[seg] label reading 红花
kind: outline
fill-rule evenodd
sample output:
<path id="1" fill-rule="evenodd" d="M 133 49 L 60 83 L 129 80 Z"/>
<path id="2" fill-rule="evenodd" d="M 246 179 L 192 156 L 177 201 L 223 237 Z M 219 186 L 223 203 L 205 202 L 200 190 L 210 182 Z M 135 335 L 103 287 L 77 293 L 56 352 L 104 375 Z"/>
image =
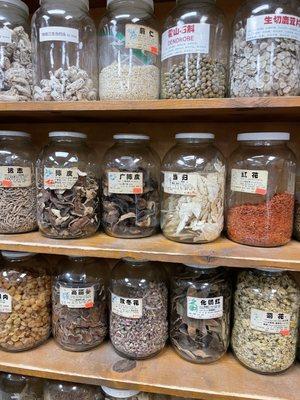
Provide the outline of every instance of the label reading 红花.
<path id="1" fill-rule="evenodd" d="M 198 298 L 187 296 L 187 317 L 195 319 L 208 319 L 221 318 L 223 314 L 223 296 L 212 298 Z"/>
<path id="2" fill-rule="evenodd" d="M 29 187 L 31 185 L 32 181 L 31 172 L 31 168 L 29 167 L 15 166 L 1 166 L 0 169 L 0 187 L 9 188 L 25 187 Z"/>
<path id="3" fill-rule="evenodd" d="M 1 291 L 0 292 L 0 313 L 11 313 L 12 311 L 12 298 L 8 293 Z"/>
<path id="4" fill-rule="evenodd" d="M 206 23 L 196 23 L 194 24 L 187 24 L 175 26 L 165 31 L 162 36 L 162 60 L 164 60 L 174 56 L 185 54 L 198 53 L 207 54 L 209 53 L 210 31 L 210 25 Z"/>
<path id="5" fill-rule="evenodd" d="M 235 169 L 231 169 L 231 189 L 232 191 L 248 193 L 256 194 L 261 195 L 266 195 L 268 186 L 268 171 L 264 170 L 253 170 Z"/>
<path id="6" fill-rule="evenodd" d="M 0 43 L 12 43 L 12 31 L 10 29 L 6 28 L 0 28 Z"/>
<path id="7" fill-rule="evenodd" d="M 108 172 L 108 192 L 114 194 L 143 194 L 143 173 L 123 172 Z"/>
<path id="8" fill-rule="evenodd" d="M 44 189 L 50 189 L 57 190 L 55 189 L 64 190 L 71 189 L 78 180 L 78 168 L 54 168 L 44 167 Z"/>
<path id="9" fill-rule="evenodd" d="M 112 312 L 122 317 L 136 319 L 138 319 L 142 317 L 142 298 L 127 298 L 118 296 L 112 293 L 111 294 L 111 308 Z"/>
<path id="10" fill-rule="evenodd" d="M 159 55 L 159 35 L 157 31 L 143 25 L 131 24 L 126 24 L 125 31 L 125 47 L 129 49 L 135 49 L 149 52 L 155 55 Z"/>
<path id="11" fill-rule="evenodd" d="M 79 42 L 79 30 L 77 29 L 59 26 L 50 26 L 48 27 L 43 27 L 39 29 L 39 36 L 40 42 L 53 41 L 58 41 L 69 42 L 78 44 Z"/>
<path id="12" fill-rule="evenodd" d="M 60 286 L 60 304 L 68 307 L 69 308 L 92 308 L 94 305 L 94 287 L 78 288 L 71 288 Z"/>
<path id="13" fill-rule="evenodd" d="M 259 39 L 276 38 L 282 38 L 295 40 L 300 41 L 300 18 L 296 16 L 292 15 L 284 14 L 266 14 L 264 15 L 254 16 L 247 19 L 246 34 L 246 41 L 251 41 Z"/>
<path id="14" fill-rule="evenodd" d="M 164 171 L 164 192 L 169 194 L 188 195 L 196 195 L 198 188 L 198 174 L 194 173 L 186 173 L 170 172 Z"/>
<path id="15" fill-rule="evenodd" d="M 268 333 L 272 333 L 284 335 L 289 335 L 290 331 L 290 318 L 291 320 L 290 314 L 259 310 L 257 309 L 251 309 L 251 318 L 250 325 L 252 329 L 259 331 Z"/>

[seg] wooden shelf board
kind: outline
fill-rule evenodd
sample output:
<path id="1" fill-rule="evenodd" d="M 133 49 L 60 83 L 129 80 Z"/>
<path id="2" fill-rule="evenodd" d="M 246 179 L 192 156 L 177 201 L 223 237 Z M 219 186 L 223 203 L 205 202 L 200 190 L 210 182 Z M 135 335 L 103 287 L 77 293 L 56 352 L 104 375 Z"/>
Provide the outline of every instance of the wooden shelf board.
<path id="1" fill-rule="evenodd" d="M 170 241 L 165 238 L 160 234 L 147 238 L 137 240 L 112 238 L 102 233 L 98 233 L 90 238 L 71 240 L 57 240 L 44 237 L 38 232 L 14 235 L 0 235 L 0 250 L 27 251 L 49 254 L 68 255 L 82 255 L 118 259 L 124 257 L 132 257 L 138 259 L 146 259 L 165 262 L 194 263 L 203 263 L 213 265 L 233 267 L 272 267 L 300 271 L 300 242 L 293 241 L 285 246 L 276 248 L 255 248 L 234 243 L 225 238 L 221 238 L 212 243 L 199 245 L 182 244 Z"/>

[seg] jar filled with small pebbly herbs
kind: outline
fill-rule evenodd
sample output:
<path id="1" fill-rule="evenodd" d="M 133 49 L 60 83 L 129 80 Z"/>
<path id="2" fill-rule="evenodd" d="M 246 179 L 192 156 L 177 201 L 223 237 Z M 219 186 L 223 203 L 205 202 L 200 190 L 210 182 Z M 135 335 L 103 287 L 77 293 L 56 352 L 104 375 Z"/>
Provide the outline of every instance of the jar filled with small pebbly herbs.
<path id="1" fill-rule="evenodd" d="M 37 185 L 38 189 L 37 204 L 37 215 L 39 228 L 42 234 L 48 237 L 60 239 L 81 238 L 89 236 L 95 233 L 99 226 L 99 176 L 96 153 L 90 148 L 86 142 L 87 135 L 76 132 L 49 132 L 50 143 L 45 146 L 40 155 L 37 164 Z"/>
<path id="2" fill-rule="evenodd" d="M 61 260 L 58 266 L 59 271 L 54 281 L 52 289 L 52 326 L 54 339 L 63 349 L 71 351 L 85 351 L 93 348 L 102 343 L 106 336 L 108 331 L 108 327 L 106 297 L 106 280 L 105 271 L 108 267 L 104 260 L 78 256 L 71 256 Z"/>
<path id="3" fill-rule="evenodd" d="M 162 163 L 162 178 L 161 227 L 164 235 L 169 239 L 180 242 L 191 243 L 204 243 L 213 241 L 219 237 L 223 229 L 224 213 L 225 169 L 225 160 L 222 154 L 213 144 L 214 135 L 210 133 L 181 133 L 176 135 L 176 143 L 165 156 Z"/>
<path id="4" fill-rule="evenodd" d="M 153 0 L 107 0 L 107 11 L 100 23 L 99 28 L 99 61 L 100 65 L 99 84 L 99 94 L 101 100 L 150 100 L 159 98 L 160 72 L 160 41 L 157 22 L 154 15 L 154 4 Z"/>
<path id="5" fill-rule="evenodd" d="M 144 359 L 149 358 L 157 354 L 164 348 L 168 335 L 168 296 L 167 279 L 165 271 L 162 265 L 148 261 L 138 261 L 131 259 L 123 259 L 112 270 L 110 281 L 110 339 L 115 349 L 121 356 L 133 359 Z"/>
<path id="6" fill-rule="evenodd" d="M 114 135 L 115 144 L 105 153 L 102 165 L 102 212 L 103 210 L 102 222 L 103 228 L 106 233 L 112 236 L 124 238 L 138 238 L 150 236 L 158 230 L 159 226 L 159 210 L 160 202 L 159 187 L 160 161 L 158 156 L 149 145 L 149 137 L 144 135 L 124 134 Z"/>
<path id="7" fill-rule="evenodd" d="M 300 165 L 298 165 L 296 176 L 295 195 L 295 206 L 294 225 L 294 238 L 300 241 Z"/>
<path id="8" fill-rule="evenodd" d="M 266 269 L 262 270 L 250 270 L 241 272 L 238 277 L 234 305 L 234 320 L 231 343 L 235 355 L 242 364 L 253 371 L 265 374 L 272 374 L 282 372 L 289 368 L 295 362 L 298 333 L 298 317 L 300 302 L 300 290 L 294 279 L 286 272 L 279 270 Z"/>
<path id="9" fill-rule="evenodd" d="M 233 152 L 229 160 L 229 170 L 228 179 L 226 228 L 229 239 L 242 244 L 254 246 L 269 247 L 281 246 L 289 242 L 292 236 L 294 213 L 295 188 L 296 159 L 293 152 L 288 148 L 287 143 L 290 137 L 290 133 L 278 132 L 260 132 L 256 133 L 238 134 L 239 148 Z"/>
<path id="10" fill-rule="evenodd" d="M 234 19 L 230 61 L 230 97 L 255 97 L 278 96 L 296 96 L 300 94 L 300 37 L 299 33 L 300 9 L 300 0 L 247 0 L 241 5 Z"/>
<path id="11" fill-rule="evenodd" d="M 177 0 L 176 6 L 167 17 L 162 36 L 162 50 L 161 97 L 169 99 L 210 98 L 225 97 L 227 90 L 227 74 L 229 35 L 226 18 L 223 12 L 216 5 L 214 0 Z"/>
<path id="12" fill-rule="evenodd" d="M 45 383 L 44 396 L 44 400 L 103 400 L 103 397 L 100 388 L 95 386 L 75 383 L 63 382 L 49 381 Z"/>
<path id="13" fill-rule="evenodd" d="M 37 154 L 32 142 L 31 137 L 28 133 L 15 131 L 0 131 L 0 233 L 4 234 L 29 232 L 37 229 L 36 208 L 36 190 L 35 167 Z"/>

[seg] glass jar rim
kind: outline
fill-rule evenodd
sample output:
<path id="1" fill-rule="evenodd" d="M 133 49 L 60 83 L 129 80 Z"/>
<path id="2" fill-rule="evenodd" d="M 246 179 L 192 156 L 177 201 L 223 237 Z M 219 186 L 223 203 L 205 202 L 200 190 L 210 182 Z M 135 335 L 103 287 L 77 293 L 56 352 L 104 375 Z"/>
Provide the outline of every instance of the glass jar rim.
<path id="1" fill-rule="evenodd" d="M 194 264 L 184 264 L 185 266 L 197 269 L 215 269 L 220 267 L 218 266 L 210 265 Z"/>
<path id="2" fill-rule="evenodd" d="M 290 133 L 284 132 L 249 132 L 247 133 L 238 134 L 237 137 L 237 141 L 285 141 L 289 141 L 290 139 Z"/>
<path id="3" fill-rule="evenodd" d="M 284 269 L 276 268 L 261 267 L 259 268 L 255 268 L 255 270 L 266 272 L 275 273 L 281 273 L 285 271 Z"/>
<path id="4" fill-rule="evenodd" d="M 48 137 L 51 138 L 75 138 L 86 139 L 88 135 L 80 132 L 62 131 L 51 131 L 53 132 L 49 132 Z"/>
<path id="5" fill-rule="evenodd" d="M 115 389 L 105 386 L 101 386 L 101 388 L 104 392 L 104 393 L 113 397 L 120 398 L 128 398 L 139 394 L 141 392 L 137 390 L 129 390 Z"/>
<path id="6" fill-rule="evenodd" d="M 88 10 L 90 9 L 89 4 L 89 0 L 77 0 L 79 2 L 83 3 L 87 8 Z M 39 4 L 41 5 L 44 1 L 50 1 L 48 0 L 39 0 Z M 72 1 L 76 2 L 76 0 L 72 0 Z"/>
<path id="7" fill-rule="evenodd" d="M 7 259 L 16 259 L 30 257 L 36 255 L 37 253 L 24 252 L 10 251 L 1 251 L 2 258 L 3 257 Z"/>
<path id="8" fill-rule="evenodd" d="M 214 139 L 215 137 L 215 135 L 211 133 L 190 133 L 186 132 L 188 133 L 177 133 L 175 136 L 176 141 L 178 139 Z"/>
<path id="9" fill-rule="evenodd" d="M 24 11 L 25 11 L 28 16 L 29 16 L 29 8 L 23 1 L 19 0 L 0 0 L 0 3 L 8 3 L 16 6 L 20 8 Z"/>
<path id="10" fill-rule="evenodd" d="M 154 11 L 154 1 L 152 0 L 138 0 L 142 2 L 143 2 L 147 5 L 150 6 L 153 11 Z M 107 8 L 113 3 L 117 1 L 120 1 L 118 0 L 107 0 Z"/>
<path id="11" fill-rule="evenodd" d="M 125 140 L 150 140 L 150 137 L 146 135 L 138 134 L 115 134 L 113 137 L 114 140 L 120 141 Z"/>
<path id="12" fill-rule="evenodd" d="M 31 134 L 25 132 L 19 131 L 18 131 L 0 130 L 0 138 L 3 137 L 16 137 L 31 138 Z"/>

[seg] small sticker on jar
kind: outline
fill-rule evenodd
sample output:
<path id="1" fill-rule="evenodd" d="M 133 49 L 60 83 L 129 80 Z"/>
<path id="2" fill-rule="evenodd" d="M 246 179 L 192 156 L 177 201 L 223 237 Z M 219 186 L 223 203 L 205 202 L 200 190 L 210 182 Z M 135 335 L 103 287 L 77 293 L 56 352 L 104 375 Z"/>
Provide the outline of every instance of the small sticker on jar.
<path id="1" fill-rule="evenodd" d="M 111 309 L 113 313 L 125 318 L 127 318 L 138 319 L 142 317 L 142 298 L 127 298 L 118 296 L 112 293 L 111 294 Z"/>
<path id="2" fill-rule="evenodd" d="M 40 42 L 53 41 L 58 41 L 69 42 L 78 44 L 79 42 L 79 31 L 78 29 L 70 28 L 59 26 L 51 26 L 47 27 L 43 27 L 39 29 L 39 34 Z"/>
<path id="3" fill-rule="evenodd" d="M 10 29 L 6 28 L 0 28 L 0 43 L 12 43 L 12 31 Z"/>
<path id="4" fill-rule="evenodd" d="M 108 172 L 108 192 L 112 194 L 143 194 L 143 173 L 121 172 Z"/>
<path id="5" fill-rule="evenodd" d="M 266 195 L 268 186 L 268 171 L 264 170 L 253 170 L 235 169 L 231 169 L 231 189 L 232 191 L 248 193 L 256 194 L 261 195 Z"/>
<path id="6" fill-rule="evenodd" d="M 198 190 L 198 174 L 194 173 L 188 173 L 168 172 L 164 172 L 164 185 L 163 183 L 164 192 L 169 194 L 188 195 L 196 195 Z"/>
<path id="7" fill-rule="evenodd" d="M 31 169 L 30 167 L 14 166 L 1 166 L 0 169 L 0 187 L 9 188 L 25 187 L 29 187 L 32 184 Z"/>
<path id="8" fill-rule="evenodd" d="M 283 336 L 288 336 L 290 333 L 290 321 L 291 317 L 290 314 L 277 312 L 265 311 L 260 310 L 256 309 L 251 309 L 251 318 L 250 325 L 252 329 L 263 332 L 276 334 L 280 334 Z"/>
<path id="9" fill-rule="evenodd" d="M 94 287 L 78 288 L 71 288 L 60 286 L 60 304 L 68 307 L 69 308 L 92 308 L 94 305 Z"/>
<path id="10" fill-rule="evenodd" d="M 12 311 L 12 298 L 8 293 L 1 291 L 0 292 L 0 313 L 11 313 Z"/>
<path id="11" fill-rule="evenodd" d="M 223 315 L 223 296 L 211 298 L 199 298 L 187 296 L 187 317 L 195 319 L 208 319 L 221 318 Z"/>
<path id="12" fill-rule="evenodd" d="M 52 168 L 44 167 L 44 189 L 50 189 L 57 190 L 55 189 L 64 190 L 71 189 L 78 180 L 78 168 Z"/>
<path id="13" fill-rule="evenodd" d="M 149 52 L 155 55 L 159 55 L 159 35 L 157 31 L 148 27 L 143 25 L 131 24 L 126 24 L 125 31 L 125 47 L 128 49 L 135 49 Z"/>

